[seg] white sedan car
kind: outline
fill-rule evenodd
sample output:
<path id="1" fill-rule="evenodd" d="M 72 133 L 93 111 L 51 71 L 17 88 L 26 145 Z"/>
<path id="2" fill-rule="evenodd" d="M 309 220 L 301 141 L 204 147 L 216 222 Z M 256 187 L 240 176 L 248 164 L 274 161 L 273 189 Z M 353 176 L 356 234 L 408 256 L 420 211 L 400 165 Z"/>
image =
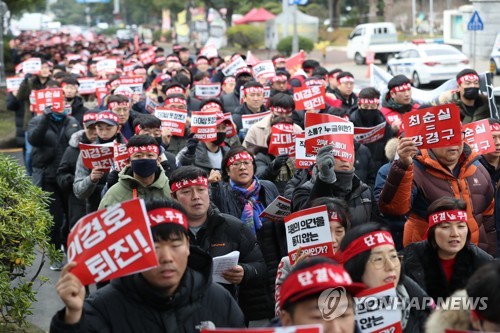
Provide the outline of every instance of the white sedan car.
<path id="1" fill-rule="evenodd" d="M 402 74 L 408 77 L 412 82 L 414 87 L 419 87 L 423 84 L 428 84 L 432 82 L 448 80 L 455 77 L 457 73 L 466 68 L 470 68 L 468 57 L 451 45 L 439 44 L 415 44 L 408 47 L 396 55 L 396 57 L 388 61 L 388 72 L 392 75 L 397 75 Z"/>

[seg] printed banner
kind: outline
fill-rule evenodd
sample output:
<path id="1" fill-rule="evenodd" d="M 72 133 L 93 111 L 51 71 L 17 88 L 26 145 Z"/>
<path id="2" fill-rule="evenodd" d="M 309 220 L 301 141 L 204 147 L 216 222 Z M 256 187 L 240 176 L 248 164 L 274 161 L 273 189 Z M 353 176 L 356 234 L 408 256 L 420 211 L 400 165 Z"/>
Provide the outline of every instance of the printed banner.
<path id="1" fill-rule="evenodd" d="M 239 68 L 246 67 L 247 65 L 246 63 L 241 56 L 239 56 L 235 59 L 228 65 L 222 70 L 223 74 L 226 76 L 234 75 Z"/>
<path id="2" fill-rule="evenodd" d="M 110 71 L 114 71 L 117 67 L 117 63 L 116 59 L 103 59 L 105 60 L 98 61 L 96 64 L 96 69 L 99 74 L 100 74 L 103 72 Z"/>
<path id="3" fill-rule="evenodd" d="M 413 111 L 403 115 L 403 121 L 406 137 L 412 137 L 416 145 L 420 149 L 427 149 L 452 146 L 457 146 L 462 144 L 461 130 L 460 111 L 458 106 L 454 104 L 446 104 Z"/>
<path id="4" fill-rule="evenodd" d="M 285 220 L 283 219 L 291 213 L 291 201 L 285 197 L 279 196 L 271 203 L 265 209 L 259 216 L 261 218 L 265 218 L 275 222 L 280 222 Z"/>
<path id="5" fill-rule="evenodd" d="M 306 113 L 305 118 L 305 133 L 306 153 L 311 154 L 316 154 L 318 149 L 324 146 L 330 145 L 333 146 L 333 151 L 334 157 L 340 159 L 351 162 L 354 162 L 354 127 L 352 123 L 342 118 L 328 114 Z"/>
<path id="6" fill-rule="evenodd" d="M 52 111 L 59 112 L 63 112 L 65 105 L 65 101 L 64 94 L 62 88 L 50 88 L 46 89 L 38 90 L 33 91 L 34 97 L 34 102 L 33 106 L 32 111 L 38 114 L 43 113 L 48 106 L 52 106 Z"/>
<path id="7" fill-rule="evenodd" d="M 7 77 L 6 80 L 6 84 L 8 92 L 10 92 L 17 91 L 19 88 L 21 84 L 24 79 L 24 77 L 15 76 L 13 77 Z"/>
<path id="8" fill-rule="evenodd" d="M 221 84 L 219 83 L 214 83 L 212 84 L 197 84 L 193 87 L 195 87 L 195 96 L 198 98 L 202 99 L 206 99 L 215 98 L 219 96 L 221 92 Z"/>
<path id="9" fill-rule="evenodd" d="M 157 258 L 143 199 L 133 199 L 87 215 L 80 219 L 70 232 L 68 239 L 68 261 L 74 261 L 79 264 L 70 271 L 80 279 L 83 285 L 87 285 L 120 277 L 149 269 L 157 266 Z"/>
<path id="10" fill-rule="evenodd" d="M 154 110 L 154 115 L 161 120 L 162 128 L 168 128 L 171 130 L 171 134 L 175 136 L 184 137 L 185 128 L 187 117 L 187 111 L 183 110 L 171 109 L 163 107 L 157 107 L 155 111 Z"/>
<path id="11" fill-rule="evenodd" d="M 355 300 L 355 315 L 358 326 L 363 333 L 377 333 L 381 332 L 402 333 L 401 318 L 401 312 L 400 308 L 395 307 L 393 303 L 398 299 L 394 285 L 389 284 L 379 287 L 365 290 L 356 295 Z"/>
<path id="12" fill-rule="evenodd" d="M 369 144 L 378 141 L 384 137 L 385 132 L 386 122 L 384 122 L 376 126 L 367 128 L 365 127 L 354 127 L 354 139 L 358 142 L 362 144 Z"/>
<path id="13" fill-rule="evenodd" d="M 270 115 L 270 111 L 265 111 L 267 112 L 256 113 L 258 114 L 243 115 L 241 116 L 242 120 L 242 128 L 245 129 L 249 129 L 252 125 L 261 120 L 265 117 L 269 115 Z"/>
<path id="14" fill-rule="evenodd" d="M 271 139 L 269 143 L 268 153 L 272 155 L 276 156 L 284 154 L 295 155 L 295 137 L 294 128 L 293 124 L 282 123 L 278 123 L 271 127 Z"/>
<path id="15" fill-rule="evenodd" d="M 274 65 L 271 60 L 266 60 L 260 62 L 253 66 L 253 71 L 255 79 L 260 79 L 258 78 L 263 77 L 267 79 L 270 78 L 274 77 L 276 75 Z"/>
<path id="16" fill-rule="evenodd" d="M 84 78 L 79 78 L 77 79 L 80 85 L 78 89 L 79 94 L 84 95 L 88 95 L 97 93 L 96 92 L 96 82 L 95 78 L 87 77 L 82 77 Z"/>
<path id="17" fill-rule="evenodd" d="M 305 144 L 305 132 L 300 134 L 296 134 L 295 163 L 295 169 L 307 169 L 311 166 L 315 164 L 316 160 L 316 154 L 307 154 Z"/>
<path id="18" fill-rule="evenodd" d="M 301 252 L 299 256 L 307 252 L 311 256 L 319 255 L 329 257 L 333 257 L 332 237 L 330 231 L 329 218 L 327 209 L 325 205 L 301 210 L 285 217 L 285 226 L 286 230 L 288 254 L 292 265 L 296 262 L 297 249 L 301 247 Z"/>
<path id="19" fill-rule="evenodd" d="M 127 165 L 129 161 L 129 157 L 128 152 L 126 146 L 126 144 L 121 144 L 117 142 L 114 142 L 113 151 L 113 161 L 114 169 L 118 171 L 120 171 Z"/>
<path id="20" fill-rule="evenodd" d="M 462 126 L 462 132 L 464 136 L 464 141 L 476 152 L 480 154 L 484 154 L 494 152 L 496 151 L 496 149 L 492 134 L 489 123 L 487 119 L 483 119 L 483 120 L 470 123 Z"/>
<path id="21" fill-rule="evenodd" d="M 91 170 L 97 168 L 101 169 L 110 170 L 114 162 L 114 149 L 112 145 L 106 144 L 90 144 L 80 143 L 79 145 L 83 163 L 85 167 Z"/>
<path id="22" fill-rule="evenodd" d="M 325 98 L 325 87 L 321 86 L 312 86 L 310 87 L 300 87 L 292 89 L 294 92 L 293 97 L 295 102 L 296 110 L 308 110 L 312 109 L 317 110 L 323 109 L 326 107 Z"/>
<path id="23" fill-rule="evenodd" d="M 194 138 L 199 139 L 197 140 L 208 142 L 216 140 L 217 136 L 216 122 L 216 118 L 217 111 L 210 111 L 206 112 L 192 112 L 191 121 L 191 132 L 194 133 Z"/>

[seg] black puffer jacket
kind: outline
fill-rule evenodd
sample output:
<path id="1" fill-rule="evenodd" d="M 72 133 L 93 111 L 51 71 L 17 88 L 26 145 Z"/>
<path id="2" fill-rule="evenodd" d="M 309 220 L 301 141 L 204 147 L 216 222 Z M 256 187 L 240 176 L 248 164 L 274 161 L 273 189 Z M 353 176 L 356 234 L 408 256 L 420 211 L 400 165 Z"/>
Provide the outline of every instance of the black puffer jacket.
<path id="1" fill-rule="evenodd" d="M 354 165 L 355 171 L 354 171 L 361 181 L 369 186 L 373 189 L 375 183 L 376 175 L 378 170 L 375 165 L 370 151 L 367 146 L 363 145 L 358 142 L 354 142 L 355 158 Z"/>
<path id="2" fill-rule="evenodd" d="M 47 84 L 51 78 L 47 78 L 43 83 L 37 75 L 34 76 L 26 75 L 26 78 L 22 82 L 19 88 L 17 96 L 18 101 L 24 105 L 23 126 L 23 130 L 28 130 L 28 125 L 31 120 L 34 116 L 34 113 L 30 109 L 30 95 L 33 90 L 39 90 L 47 88 Z"/>
<path id="3" fill-rule="evenodd" d="M 448 283 L 436 250 L 435 250 L 427 240 L 410 244 L 400 252 L 404 255 L 403 265 L 406 274 L 411 278 L 435 300 L 439 297 L 448 297 L 454 292 L 459 289 L 463 289 L 471 275 L 480 267 L 494 258 L 476 246 L 472 244 L 467 245 L 457 254 L 451 279 Z"/>
<path id="4" fill-rule="evenodd" d="M 195 154 L 192 155 L 188 153 L 187 147 L 184 147 L 178 154 L 176 158 L 177 163 L 179 167 L 184 166 L 193 165 L 203 169 L 209 174 L 212 169 L 220 170 L 221 166 L 212 166 L 209 159 L 207 145 L 203 142 L 198 142 L 196 149 Z M 223 159 L 224 155 L 228 152 L 230 148 L 226 146 L 221 146 L 219 152 L 223 152 L 222 153 L 221 161 Z"/>
<path id="5" fill-rule="evenodd" d="M 16 145 L 20 147 L 24 147 L 25 143 L 25 133 L 23 128 L 24 116 L 24 103 L 19 102 L 16 96 L 14 96 L 12 92 L 9 92 L 7 96 L 6 103 L 6 109 L 15 112 L 16 137 Z"/>
<path id="6" fill-rule="evenodd" d="M 405 327 L 403 331 L 405 333 L 417 333 L 424 332 L 425 325 L 426 321 L 432 310 L 429 306 L 421 309 L 413 305 L 410 309 L 409 317 Z M 408 302 L 417 299 L 419 300 L 419 304 L 423 304 L 428 296 L 425 292 L 417 283 L 407 276 L 403 274 L 402 277 L 402 285 L 406 291 L 409 297 Z"/>
<path id="7" fill-rule="evenodd" d="M 211 258 L 199 249 L 191 246 L 189 259 L 190 263 L 183 276 L 179 286 L 172 296 L 165 296 L 147 282 L 140 273 L 116 279 L 85 300 L 83 315 L 79 323 L 72 325 L 64 323 L 64 309 L 58 312 L 52 319 L 50 333 L 82 332 L 103 333 L 127 333 L 146 332 L 150 333 L 177 332 L 199 332 L 203 328 L 214 327 L 244 327 L 244 316 L 235 301 L 225 289 L 211 280 Z M 200 268 L 200 262 L 204 264 L 204 271 L 198 271 L 189 267 L 193 266 L 193 262 L 197 262 L 194 266 Z"/>
<path id="8" fill-rule="evenodd" d="M 87 144 L 91 143 L 85 134 L 84 129 L 73 134 L 69 142 L 69 144 L 61 160 L 57 173 L 56 179 L 59 186 L 68 200 L 68 215 L 69 229 L 82 217 L 87 214 L 86 205 L 85 200 L 79 199 L 76 197 L 73 191 L 73 186 L 77 162 L 80 152 L 79 143 L 83 143 Z"/>
<path id="9" fill-rule="evenodd" d="M 28 141 L 33 146 L 32 157 L 33 168 L 44 169 L 43 177 L 48 180 L 56 182 L 56 173 L 63 155 L 68 145 L 68 143 L 72 135 L 79 130 L 79 125 L 76 119 L 70 116 L 65 117 L 63 120 L 57 122 L 51 119 L 49 115 L 42 115 L 34 118 L 29 122 L 28 129 Z"/>
<path id="10" fill-rule="evenodd" d="M 80 125 L 80 127 L 83 127 L 83 115 L 88 109 L 88 108 L 84 106 L 84 101 L 82 97 L 78 96 L 76 96 L 73 101 L 71 105 L 71 116 L 75 118 L 78 122 Z"/>
<path id="11" fill-rule="evenodd" d="M 212 258 L 224 255 L 234 251 L 240 251 L 239 264 L 244 268 L 244 274 L 243 279 L 240 285 L 226 284 L 222 285 L 237 299 L 247 321 L 257 320 L 267 318 L 267 314 L 261 304 L 267 304 L 269 296 L 265 287 L 267 268 L 265 264 L 263 255 L 257 242 L 255 235 L 238 219 L 227 214 L 222 214 L 215 206 L 208 209 L 208 217 L 206 222 L 197 233 L 196 236 L 190 231 L 189 233 L 191 245 L 196 245 L 209 254 Z"/>
<path id="12" fill-rule="evenodd" d="M 351 219 L 352 227 L 354 227 L 370 221 L 379 221 L 377 205 L 370 187 L 364 183 L 354 174 L 352 182 L 352 191 L 345 197 L 340 197 L 334 193 L 334 188 L 329 184 L 325 183 L 318 178 L 315 181 L 309 180 L 299 187 L 293 192 L 292 207 L 292 212 L 298 211 L 307 206 L 310 201 L 320 197 L 338 197 L 346 201 L 348 206 Z"/>
<path id="13" fill-rule="evenodd" d="M 226 112 L 231 112 L 229 113 L 233 114 L 235 109 L 241 105 L 240 102 L 240 98 L 239 93 L 240 92 L 236 93 L 236 89 L 234 92 L 229 94 L 223 95 L 221 96 L 221 100 L 223 104 L 225 113 Z"/>
<path id="14" fill-rule="evenodd" d="M 282 257 L 287 255 L 286 237 L 284 223 L 274 222 L 264 220 L 262 228 L 258 230 L 256 235 L 267 266 L 267 284 L 270 300 L 270 304 L 265 306 L 265 310 L 268 315 L 266 318 L 272 318 L 274 315 L 274 287 L 278 265 Z M 218 207 L 221 212 L 240 218 L 243 210 L 243 203 L 239 198 L 238 192 L 234 191 L 227 182 L 211 183 L 211 201 Z M 279 194 L 276 187 L 271 181 L 260 180 L 261 187 L 260 200 L 266 208 Z"/>

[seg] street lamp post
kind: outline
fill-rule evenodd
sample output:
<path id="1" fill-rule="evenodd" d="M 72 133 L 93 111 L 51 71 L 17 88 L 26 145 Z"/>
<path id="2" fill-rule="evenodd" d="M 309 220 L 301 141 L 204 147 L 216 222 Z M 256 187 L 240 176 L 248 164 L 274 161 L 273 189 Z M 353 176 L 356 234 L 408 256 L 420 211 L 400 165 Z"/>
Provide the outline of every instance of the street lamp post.
<path id="1" fill-rule="evenodd" d="M 3 41 L 4 31 L 4 17 L 8 10 L 8 8 L 5 2 L 1 1 L 0 2 L 0 87 L 5 87 L 6 85 L 5 65 L 4 60 L 4 45 Z"/>

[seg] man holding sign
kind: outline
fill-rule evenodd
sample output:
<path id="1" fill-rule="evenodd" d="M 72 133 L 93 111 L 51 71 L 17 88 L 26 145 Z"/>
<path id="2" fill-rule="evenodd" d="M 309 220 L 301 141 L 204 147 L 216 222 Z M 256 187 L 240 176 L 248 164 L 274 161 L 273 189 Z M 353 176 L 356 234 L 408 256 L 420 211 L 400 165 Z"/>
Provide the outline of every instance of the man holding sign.
<path id="1" fill-rule="evenodd" d="M 393 162 L 379 199 L 379 208 L 384 215 L 401 215 L 410 214 L 404 229 L 403 245 L 406 246 L 411 243 L 421 241 L 428 227 L 426 209 L 428 204 L 443 196 L 459 197 L 467 202 L 467 221 L 471 234 L 471 241 L 490 254 L 496 255 L 496 232 L 493 214 L 494 210 L 494 192 L 488 172 L 478 160 L 479 156 L 466 143 L 462 143 L 462 136 L 460 122 L 460 112 L 457 106 L 450 104 L 413 111 L 403 117 L 403 125 L 408 136 L 400 140 L 397 152 L 399 159 Z"/>
<path id="2" fill-rule="evenodd" d="M 50 332 L 114 332 L 118 333 L 135 332 L 197 332 L 204 327 L 244 327 L 243 314 L 230 294 L 220 286 L 211 282 L 210 272 L 211 262 L 210 257 L 195 247 L 190 248 L 187 230 L 187 220 L 184 209 L 178 204 L 167 199 L 158 199 L 147 204 L 150 227 L 149 242 L 154 242 L 155 255 L 157 259 L 156 267 L 149 267 L 145 271 L 127 276 L 118 273 L 109 285 L 97 291 L 95 296 L 85 299 L 85 291 L 81 280 L 85 276 L 81 273 L 90 268 L 87 263 L 73 261 L 64 267 L 56 287 L 59 296 L 66 306 L 52 318 Z M 122 218 L 110 222 L 106 210 L 101 216 L 108 228 L 106 237 L 101 241 L 102 246 L 112 245 L 111 234 L 112 229 L 124 229 L 122 225 L 134 212 L 121 209 Z M 194 270 L 188 264 L 188 257 L 194 262 L 205 263 L 204 270 Z M 127 235 L 122 243 L 129 244 L 133 236 Z M 118 265 L 121 258 L 114 258 L 111 264 Z M 124 251 L 108 250 L 123 256 Z M 93 218 L 92 223 L 100 223 L 99 218 Z M 117 208 L 109 208 L 114 211 L 116 216 Z M 100 230 L 94 230 L 96 235 Z"/>

